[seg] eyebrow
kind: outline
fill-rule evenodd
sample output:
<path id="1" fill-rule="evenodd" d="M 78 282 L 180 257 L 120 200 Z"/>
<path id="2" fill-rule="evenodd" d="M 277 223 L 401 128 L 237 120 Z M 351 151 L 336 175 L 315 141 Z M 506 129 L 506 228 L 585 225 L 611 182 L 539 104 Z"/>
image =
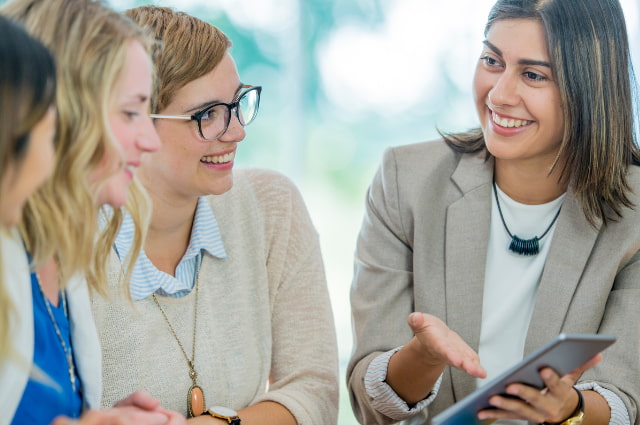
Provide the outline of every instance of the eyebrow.
<path id="1" fill-rule="evenodd" d="M 129 103 L 134 103 L 132 102 L 139 103 L 143 103 L 147 101 L 148 100 L 148 96 L 141 94 L 135 94 L 137 95 L 132 95 L 124 98 L 122 102 Z"/>
<path id="2" fill-rule="evenodd" d="M 220 100 L 214 100 L 212 101 L 206 101 L 193 107 L 186 111 L 187 114 L 192 114 L 202 110 L 208 107 L 209 106 L 220 103 L 227 103 Z M 234 94 L 233 100 L 234 99 L 235 100 L 238 94 L 244 86 L 244 83 L 240 82 L 240 83 Z"/>
<path id="3" fill-rule="evenodd" d="M 520 59 L 518 62 L 519 65 L 542 66 L 546 67 L 551 68 L 551 64 L 549 62 L 533 60 L 529 59 Z M 487 40 L 484 40 L 483 43 L 484 44 L 495 53 L 501 57 L 503 57 L 502 51 L 497 47 Z"/>

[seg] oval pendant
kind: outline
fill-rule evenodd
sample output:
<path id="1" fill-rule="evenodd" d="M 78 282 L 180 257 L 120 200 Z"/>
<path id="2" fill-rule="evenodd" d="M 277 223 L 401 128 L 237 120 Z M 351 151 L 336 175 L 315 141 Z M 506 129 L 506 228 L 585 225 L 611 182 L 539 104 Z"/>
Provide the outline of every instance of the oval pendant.
<path id="1" fill-rule="evenodd" d="M 188 392 L 188 409 L 189 417 L 194 417 L 199 416 L 204 413 L 205 407 L 205 400 L 203 390 L 197 385 L 193 385 Z"/>

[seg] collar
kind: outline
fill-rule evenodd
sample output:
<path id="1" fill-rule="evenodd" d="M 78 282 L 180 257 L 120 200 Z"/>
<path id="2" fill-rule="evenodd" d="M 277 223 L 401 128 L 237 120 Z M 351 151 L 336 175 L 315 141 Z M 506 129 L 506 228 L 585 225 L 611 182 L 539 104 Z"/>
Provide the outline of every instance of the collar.
<path id="1" fill-rule="evenodd" d="M 158 291 L 164 295 L 185 294 L 191 290 L 203 255 L 207 254 L 222 259 L 226 258 L 226 253 L 217 221 L 210 206 L 205 197 L 199 197 L 188 247 L 176 270 L 175 277 L 157 269 L 142 250 L 139 255 L 133 268 L 130 280 L 130 287 L 131 295 L 134 301 L 145 298 Z M 132 219 L 129 214 L 126 214 L 115 242 L 115 250 L 121 260 L 126 257 L 130 249 L 133 239 L 135 227 Z"/>

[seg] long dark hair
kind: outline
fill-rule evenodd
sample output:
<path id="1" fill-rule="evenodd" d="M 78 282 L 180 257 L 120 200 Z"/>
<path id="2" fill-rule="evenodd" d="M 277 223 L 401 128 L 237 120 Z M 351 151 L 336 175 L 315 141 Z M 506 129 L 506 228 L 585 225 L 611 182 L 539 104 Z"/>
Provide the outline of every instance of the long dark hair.
<path id="1" fill-rule="evenodd" d="M 567 159 L 562 165 L 561 178 L 569 177 L 573 189 L 581 203 L 586 217 L 593 226 L 599 218 L 605 223 L 621 216 L 623 207 L 634 207 L 628 196 L 627 167 L 632 164 L 640 165 L 640 153 L 634 137 L 634 97 L 637 93 L 623 11 L 618 0 L 499 0 L 491 9 L 485 29 L 485 35 L 496 21 L 508 19 L 534 19 L 540 21 L 544 28 L 554 77 L 559 87 L 564 117 L 564 134 L 560 149 L 560 157 Z M 443 135 L 448 144 L 459 152 L 475 152 L 486 148 L 480 128 L 463 133 Z"/>
<path id="2" fill-rule="evenodd" d="M 30 132 L 34 125 L 42 119 L 50 106 L 54 105 L 56 82 L 56 77 L 54 60 L 48 49 L 41 43 L 27 33 L 19 24 L 0 15 L 0 176 L 4 175 L 7 165 L 15 161 L 19 162 L 27 150 Z"/>
<path id="3" fill-rule="evenodd" d="M 0 178 L 7 178 L 7 168 L 12 165 L 14 170 L 18 168 L 28 149 L 30 131 L 43 118 L 47 111 L 55 102 L 56 77 L 54 61 L 52 56 L 44 45 L 29 35 L 20 25 L 0 15 Z M 4 269 L 5 265 L 0 251 L 0 365 L 10 355 L 14 353 L 11 338 L 10 319 L 14 309 L 10 302 L 4 282 Z"/>

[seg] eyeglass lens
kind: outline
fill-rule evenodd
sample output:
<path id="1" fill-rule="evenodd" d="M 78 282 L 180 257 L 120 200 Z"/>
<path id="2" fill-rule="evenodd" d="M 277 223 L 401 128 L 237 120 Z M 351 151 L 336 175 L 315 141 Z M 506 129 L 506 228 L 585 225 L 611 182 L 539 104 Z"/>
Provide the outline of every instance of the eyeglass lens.
<path id="1" fill-rule="evenodd" d="M 212 140 L 219 138 L 227 131 L 231 118 L 230 114 L 232 108 L 226 104 L 218 104 L 213 106 L 202 114 L 200 120 L 200 126 L 203 139 Z M 253 121 L 257 114 L 259 102 L 259 89 L 252 88 L 242 94 L 238 101 L 233 104 L 237 105 L 234 109 L 236 115 L 241 125 L 245 126 L 249 124 Z"/>

